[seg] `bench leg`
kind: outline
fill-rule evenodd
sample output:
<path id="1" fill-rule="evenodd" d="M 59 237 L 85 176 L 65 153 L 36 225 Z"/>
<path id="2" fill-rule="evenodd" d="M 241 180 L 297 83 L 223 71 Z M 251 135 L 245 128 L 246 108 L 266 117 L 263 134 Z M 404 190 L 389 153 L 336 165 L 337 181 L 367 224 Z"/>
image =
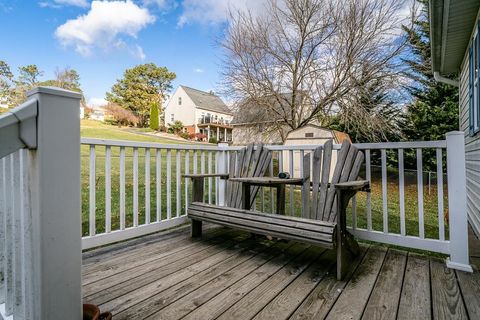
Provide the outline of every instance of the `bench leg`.
<path id="1" fill-rule="evenodd" d="M 202 221 L 192 219 L 191 224 L 191 237 L 194 238 L 201 237 L 202 235 Z"/>

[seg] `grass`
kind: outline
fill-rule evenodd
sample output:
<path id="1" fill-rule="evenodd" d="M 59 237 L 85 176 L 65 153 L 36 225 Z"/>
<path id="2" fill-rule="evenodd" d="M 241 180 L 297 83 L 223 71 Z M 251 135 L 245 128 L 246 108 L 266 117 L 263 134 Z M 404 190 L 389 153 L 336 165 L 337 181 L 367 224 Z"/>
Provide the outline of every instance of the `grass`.
<path id="1" fill-rule="evenodd" d="M 150 221 L 156 221 L 156 188 L 155 155 L 152 150 L 150 162 L 150 212 L 145 212 L 145 149 L 139 149 L 138 176 L 138 208 L 139 224 L 145 223 L 146 215 L 150 215 Z M 88 137 L 121 140 L 146 141 L 164 143 L 180 143 L 165 138 L 151 137 L 126 131 L 122 129 L 92 121 L 82 121 L 81 137 Z M 95 215 L 97 234 L 105 231 L 105 147 L 96 147 L 96 169 L 95 184 L 96 202 Z M 418 236 L 419 232 L 418 219 L 418 193 L 415 173 L 406 173 L 405 181 L 405 218 L 407 235 Z M 387 180 L 388 231 L 395 233 L 400 233 L 400 202 L 398 182 L 398 172 L 394 169 L 389 169 Z M 436 184 L 431 186 L 430 193 L 426 184 L 423 191 L 425 236 L 429 238 L 438 239 L 438 209 Z M 119 175 L 120 168 L 119 159 L 119 148 L 112 148 L 111 177 L 112 230 L 119 229 L 120 192 Z M 383 231 L 383 209 L 381 179 L 380 172 L 372 171 L 372 189 L 371 196 L 372 230 Z M 88 235 L 89 203 L 89 154 L 88 146 L 82 146 L 82 231 L 83 235 Z M 126 170 L 126 196 L 125 200 L 126 220 L 126 227 L 133 226 L 133 148 L 126 148 L 125 166 Z M 178 196 L 180 204 L 179 215 L 185 212 L 184 202 L 186 181 L 180 177 L 180 192 L 177 196 L 177 168 L 176 163 L 177 151 L 171 151 L 172 180 L 171 189 L 171 217 L 177 216 L 176 201 Z M 159 205 L 162 219 L 167 218 L 167 199 L 166 195 L 167 185 L 166 164 L 167 154 L 166 150 L 161 150 L 161 187 L 162 191 Z M 357 226 L 361 228 L 367 228 L 366 203 L 366 193 L 359 193 L 357 197 Z M 263 190 L 257 198 L 256 209 L 269 211 L 274 205 L 271 190 Z M 301 197 L 299 190 L 294 190 L 293 195 L 294 215 L 299 215 L 300 211 Z M 207 181 L 206 194 L 206 199 L 210 196 L 215 203 L 215 179 Z M 180 175 L 185 172 L 186 151 L 178 151 L 180 159 Z M 193 153 L 189 152 L 189 172 L 193 172 Z M 287 189 L 286 203 L 287 213 L 290 207 L 290 196 Z M 208 165 L 208 153 L 205 153 L 205 172 L 209 172 Z M 197 160 L 198 172 L 201 172 L 201 158 L 200 153 Z M 446 185 L 445 187 L 444 207 L 447 207 Z M 191 194 L 191 184 L 188 182 L 188 193 Z M 351 225 L 351 213 L 347 220 Z M 448 229 L 446 225 L 445 232 L 448 239 Z M 212 163 L 216 160 L 212 152 Z M 279 170 L 274 167 L 274 174 Z M 211 190 L 208 186 L 211 181 Z M 209 170 L 215 171 L 213 167 Z"/>

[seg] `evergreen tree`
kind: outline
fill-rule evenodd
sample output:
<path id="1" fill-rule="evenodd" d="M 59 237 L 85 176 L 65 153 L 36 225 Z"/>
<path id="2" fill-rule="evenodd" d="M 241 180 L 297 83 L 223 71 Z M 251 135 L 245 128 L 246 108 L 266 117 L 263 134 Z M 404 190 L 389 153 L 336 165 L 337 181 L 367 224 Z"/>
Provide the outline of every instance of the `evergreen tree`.
<path id="1" fill-rule="evenodd" d="M 151 107 L 150 114 L 150 128 L 153 130 L 158 131 L 159 127 L 159 118 L 158 105 L 157 103 L 153 103 Z"/>
<path id="2" fill-rule="evenodd" d="M 428 0 L 416 0 L 421 7 L 420 11 L 412 27 L 403 27 L 409 41 L 410 53 L 404 61 L 408 67 L 406 75 L 411 81 L 406 88 L 413 97 L 412 103 L 407 105 L 403 133 L 407 140 L 417 141 L 428 140 L 438 140 L 445 139 L 445 133 L 458 129 L 459 123 L 458 98 L 458 88 L 434 81 L 432 70 L 428 13 Z M 425 170 L 433 170 L 436 164 L 433 150 L 425 150 L 423 161 Z M 405 154 L 406 167 L 416 168 L 416 157 L 413 151 Z M 457 75 L 449 75 L 453 78 Z"/>
<path id="3" fill-rule="evenodd" d="M 176 77 L 175 73 L 171 72 L 165 67 L 160 67 L 153 63 L 134 66 L 136 67 L 125 70 L 123 78 L 118 80 L 112 87 L 111 92 L 106 93 L 106 97 L 109 102 L 117 104 L 123 108 L 131 111 L 140 119 L 139 126 L 144 127 L 148 126 L 151 106 L 155 103 L 159 104 L 166 96 L 172 87 L 171 83 Z"/>

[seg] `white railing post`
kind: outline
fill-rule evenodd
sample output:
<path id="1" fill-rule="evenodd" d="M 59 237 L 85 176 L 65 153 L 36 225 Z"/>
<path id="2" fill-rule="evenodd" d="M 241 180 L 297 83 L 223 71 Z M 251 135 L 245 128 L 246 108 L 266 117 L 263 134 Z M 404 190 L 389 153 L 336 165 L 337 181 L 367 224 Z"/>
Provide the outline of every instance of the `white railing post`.
<path id="1" fill-rule="evenodd" d="M 465 155 L 464 132 L 455 131 L 446 134 L 447 148 L 447 163 L 448 185 L 449 226 L 450 242 L 449 248 L 450 256 L 447 260 L 447 267 L 464 271 L 472 272 L 472 268 L 469 263 L 468 236 L 467 207 L 466 209 L 466 178 Z"/>
<path id="2" fill-rule="evenodd" d="M 218 169 L 218 173 L 227 173 L 228 168 L 227 163 L 228 159 L 226 150 L 228 147 L 228 143 L 220 143 L 219 142 L 218 147 L 224 149 L 219 152 L 217 167 Z M 224 179 L 219 179 L 218 186 L 218 205 L 223 206 L 225 205 L 226 182 L 226 180 Z"/>
<path id="3" fill-rule="evenodd" d="M 80 200 L 80 134 L 79 111 L 80 94 L 56 88 L 40 87 L 29 92 L 29 97 L 38 101 L 38 117 L 37 150 L 30 152 L 30 170 L 29 174 L 32 216 L 33 266 L 34 290 L 34 319 L 82 319 L 81 282 L 81 223 Z"/>

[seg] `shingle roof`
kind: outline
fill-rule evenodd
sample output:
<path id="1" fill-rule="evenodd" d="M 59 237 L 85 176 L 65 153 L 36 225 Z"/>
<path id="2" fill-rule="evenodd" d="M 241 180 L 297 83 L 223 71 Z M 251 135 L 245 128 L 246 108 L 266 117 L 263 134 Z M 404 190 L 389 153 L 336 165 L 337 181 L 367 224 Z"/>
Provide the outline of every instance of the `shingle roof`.
<path id="1" fill-rule="evenodd" d="M 190 97 L 197 107 L 203 109 L 215 112 L 224 113 L 224 114 L 233 115 L 232 111 L 228 108 L 224 102 L 217 96 L 215 94 L 206 92 L 185 86 L 181 86 L 187 94 Z"/>

